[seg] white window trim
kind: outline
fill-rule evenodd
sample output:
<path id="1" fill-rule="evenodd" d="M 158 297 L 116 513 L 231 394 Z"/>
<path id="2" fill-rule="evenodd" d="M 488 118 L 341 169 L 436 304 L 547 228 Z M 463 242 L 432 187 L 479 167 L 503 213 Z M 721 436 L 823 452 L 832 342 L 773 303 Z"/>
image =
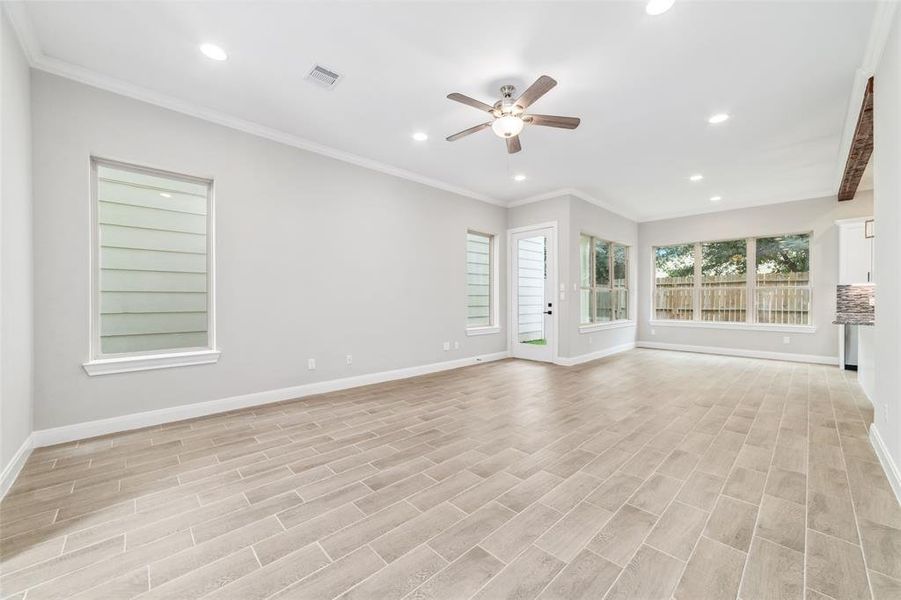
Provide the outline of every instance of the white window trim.
<path id="1" fill-rule="evenodd" d="M 113 358 L 96 359 L 83 364 L 84 368 L 88 375 L 93 376 L 176 367 L 217 363 L 221 352 L 217 350 L 201 350 L 196 351 L 160 354 L 128 356 Z"/>
<path id="2" fill-rule="evenodd" d="M 623 328 L 636 326 L 636 322 L 633 320 L 619 320 L 615 321 L 603 322 L 584 324 L 579 325 L 579 333 L 582 334 L 611 329 Z"/>
<path id="3" fill-rule="evenodd" d="M 490 335 L 500 333 L 499 316 L 499 302 L 498 253 L 498 236 L 494 233 L 475 228 L 467 228 L 465 233 L 487 236 L 489 240 L 489 286 L 490 290 L 489 309 L 489 325 L 465 326 L 466 336 Z M 464 258 L 467 250 L 464 245 Z"/>
<path id="4" fill-rule="evenodd" d="M 809 311 L 811 321 L 809 325 L 781 325 L 755 322 L 756 314 L 756 241 L 760 238 L 794 235 L 808 235 L 811 243 L 815 235 L 812 230 L 778 233 L 754 235 L 743 238 L 746 242 L 747 287 L 748 301 L 747 322 L 731 322 L 701 321 L 699 312 L 701 283 L 700 278 L 701 245 L 708 242 L 727 241 L 741 238 L 725 238 L 695 242 L 655 244 L 651 246 L 650 259 L 651 264 L 650 275 L 650 312 L 647 320 L 651 326 L 721 329 L 794 333 L 814 333 L 818 330 L 814 318 L 814 275 L 813 262 L 814 256 L 811 247 L 809 258 L 808 286 L 811 290 Z M 661 247 L 689 244 L 693 246 L 695 264 L 693 298 L 693 320 L 655 320 L 656 310 L 656 248 Z"/>
<path id="5" fill-rule="evenodd" d="M 491 335 L 500 333 L 501 329 L 499 325 L 493 325 L 491 326 L 469 327 L 466 330 L 466 335 L 470 336 Z"/>
<path id="6" fill-rule="evenodd" d="M 82 364 L 86 373 L 91 376 L 185 366 L 216 363 L 221 353 L 217 348 L 216 333 L 215 237 L 215 192 L 213 179 L 183 174 L 157 168 L 139 165 L 122 161 L 90 156 L 90 236 L 89 315 L 90 331 L 88 352 L 89 360 Z M 100 352 L 99 277 L 100 262 L 99 257 L 99 211 L 97 193 L 97 165 L 128 169 L 195 183 L 201 183 L 208 186 L 207 243 L 208 308 L 207 306 L 209 346 L 201 348 L 180 348 L 169 351 L 161 351 L 116 355 L 105 355 Z"/>

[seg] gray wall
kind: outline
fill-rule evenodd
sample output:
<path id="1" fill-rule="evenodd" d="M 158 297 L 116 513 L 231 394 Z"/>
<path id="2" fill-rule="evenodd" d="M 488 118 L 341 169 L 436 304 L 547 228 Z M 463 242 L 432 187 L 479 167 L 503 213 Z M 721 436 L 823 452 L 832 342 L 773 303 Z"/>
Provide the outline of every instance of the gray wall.
<path id="1" fill-rule="evenodd" d="M 579 247 L 579 235 L 584 232 L 610 241 L 621 242 L 630 245 L 633 256 L 637 249 L 638 227 L 635 222 L 571 195 L 563 195 L 558 197 L 522 205 L 509 209 L 508 226 L 514 228 L 554 221 L 558 222 L 558 287 L 563 284 L 565 291 L 564 301 L 557 298 L 559 314 L 559 357 L 574 358 L 631 343 L 635 341 L 635 326 L 584 333 L 579 332 L 580 313 L 578 285 L 580 280 Z M 634 316 L 636 308 L 635 299 L 639 293 L 636 267 L 634 257 L 630 262 L 631 290 L 632 294 L 630 310 Z"/>
<path id="2" fill-rule="evenodd" d="M 838 266 L 837 258 L 838 240 L 834 220 L 873 215 L 872 192 L 860 192 L 853 201 L 839 202 L 833 197 L 807 200 L 643 223 L 639 225 L 639 277 L 644 287 L 639 298 L 639 341 L 809 355 L 824 357 L 837 357 L 838 330 L 833 324 Z M 811 251 L 811 271 L 813 323 L 816 327 L 816 333 L 792 333 L 687 327 L 655 327 L 655 334 L 651 333 L 650 318 L 652 310 L 653 281 L 654 277 L 652 250 L 654 246 L 721 239 L 732 239 L 812 230 Z M 782 342 L 785 335 L 791 337 L 788 345 Z"/>
<path id="3" fill-rule="evenodd" d="M 901 467 L 901 313 L 901 213 L 901 10 L 896 10 L 891 33 L 875 75 L 874 98 L 874 179 L 876 228 L 875 249 L 876 315 L 873 354 L 875 358 L 875 424 L 897 467 Z"/>
<path id="4" fill-rule="evenodd" d="M 0 409 L 0 472 L 4 471 L 16 452 L 32 432 L 32 308 L 32 225 L 30 75 L 28 65 L 4 11 L 0 11 L 0 27 L 2 86 L 2 114 L 0 121 L 2 136 L 2 200 L 0 204 L 0 291 Z"/>
<path id="5" fill-rule="evenodd" d="M 33 73 L 34 128 L 35 310 L 40 316 L 35 327 L 35 430 L 326 380 L 493 353 L 506 350 L 505 278 L 500 278 L 501 333 L 469 337 L 465 336 L 465 236 L 467 227 L 504 236 L 507 225 L 505 209 L 303 151 L 40 72 Z M 218 345 L 223 352 L 219 364 L 90 377 L 80 367 L 88 357 L 89 243 L 89 158 L 91 154 L 215 179 L 216 191 L 216 236 Z M 461 350 L 442 351 L 443 341 L 460 341 Z M 317 358 L 318 370 L 306 370 L 308 357 Z M 345 365 L 345 354 L 354 356 L 353 367 Z M 501 243 L 499 263 L 507 260 Z"/>

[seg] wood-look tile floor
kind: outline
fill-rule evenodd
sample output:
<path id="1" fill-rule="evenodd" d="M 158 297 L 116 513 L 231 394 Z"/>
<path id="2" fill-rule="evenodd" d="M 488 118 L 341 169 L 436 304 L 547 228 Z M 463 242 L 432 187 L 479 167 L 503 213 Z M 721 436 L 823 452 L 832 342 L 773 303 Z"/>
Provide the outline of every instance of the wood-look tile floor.
<path id="1" fill-rule="evenodd" d="M 647 350 L 637 350 L 573 368 L 510 360 L 36 450 L 0 508 L 0 597 L 31 600 L 73 598 L 380 599 L 722 599 L 796 598 L 800 600 L 901 598 L 901 512 L 867 439 L 868 405 L 852 376 L 830 367 Z"/>

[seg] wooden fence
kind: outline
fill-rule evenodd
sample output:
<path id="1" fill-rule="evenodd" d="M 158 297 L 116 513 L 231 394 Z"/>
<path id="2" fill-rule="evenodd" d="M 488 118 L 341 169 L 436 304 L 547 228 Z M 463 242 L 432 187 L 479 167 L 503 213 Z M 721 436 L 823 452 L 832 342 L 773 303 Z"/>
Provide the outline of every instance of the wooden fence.
<path id="1" fill-rule="evenodd" d="M 756 323 L 809 325 L 810 296 L 809 273 L 788 273 L 758 274 L 755 293 Z M 700 320 L 719 322 L 746 322 L 749 308 L 745 275 L 725 275 L 721 276 L 702 276 L 700 291 Z M 693 298 L 694 277 L 660 277 L 656 278 L 655 305 L 655 318 L 670 320 L 692 320 L 694 316 Z"/>

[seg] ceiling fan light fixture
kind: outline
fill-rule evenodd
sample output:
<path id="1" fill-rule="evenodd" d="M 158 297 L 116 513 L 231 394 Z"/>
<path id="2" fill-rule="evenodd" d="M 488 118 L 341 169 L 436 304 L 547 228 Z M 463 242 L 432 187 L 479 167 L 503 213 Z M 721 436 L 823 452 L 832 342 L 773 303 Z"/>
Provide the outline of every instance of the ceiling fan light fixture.
<path id="1" fill-rule="evenodd" d="M 518 135 L 522 130 L 524 126 L 523 120 L 518 116 L 507 114 L 494 120 L 491 126 L 494 133 L 501 138 L 510 138 Z"/>

